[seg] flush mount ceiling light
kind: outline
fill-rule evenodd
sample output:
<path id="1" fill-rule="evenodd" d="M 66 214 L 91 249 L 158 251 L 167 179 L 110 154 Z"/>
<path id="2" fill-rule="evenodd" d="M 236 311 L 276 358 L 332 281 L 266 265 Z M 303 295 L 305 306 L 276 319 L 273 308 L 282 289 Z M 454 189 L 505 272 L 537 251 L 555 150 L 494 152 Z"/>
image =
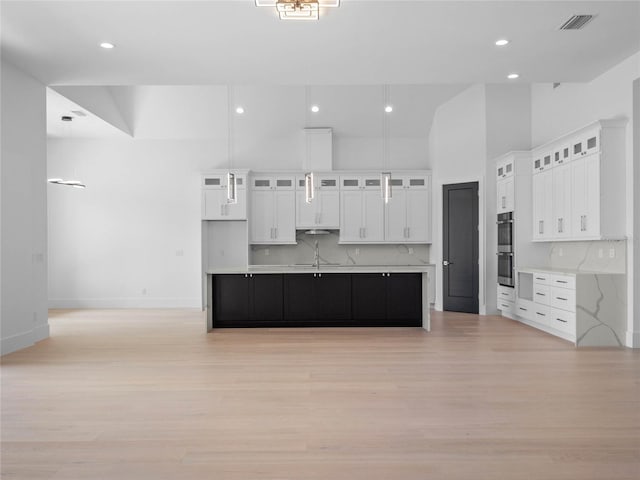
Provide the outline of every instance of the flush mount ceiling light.
<path id="1" fill-rule="evenodd" d="M 243 114 L 244 112 L 244 108 L 240 106 L 235 109 L 237 110 L 235 110 L 237 114 Z"/>
<path id="2" fill-rule="evenodd" d="M 100 42 L 100 47 L 104 49 L 112 49 L 116 46 L 114 44 L 107 42 L 102 42 L 101 44 Z"/>
<path id="3" fill-rule="evenodd" d="M 319 106 L 315 105 L 313 105 L 310 110 L 314 113 L 318 113 L 320 109 L 319 110 Z"/>
<path id="4" fill-rule="evenodd" d="M 340 4 L 340 0 L 254 0 L 257 7 L 275 7 L 281 20 L 319 20 L 320 8 L 331 7 L 338 7 Z"/>
<path id="5" fill-rule="evenodd" d="M 509 45 L 509 40 L 505 39 L 500 39 L 495 42 L 496 47 L 497 46 L 506 46 L 508 43 Z"/>
<path id="6" fill-rule="evenodd" d="M 508 75 L 507 78 L 513 80 L 519 78 L 519 74 L 516 73 L 512 73 Z"/>
<path id="7" fill-rule="evenodd" d="M 387 113 L 392 113 L 393 111 L 393 106 L 390 105 L 386 105 L 384 111 Z"/>

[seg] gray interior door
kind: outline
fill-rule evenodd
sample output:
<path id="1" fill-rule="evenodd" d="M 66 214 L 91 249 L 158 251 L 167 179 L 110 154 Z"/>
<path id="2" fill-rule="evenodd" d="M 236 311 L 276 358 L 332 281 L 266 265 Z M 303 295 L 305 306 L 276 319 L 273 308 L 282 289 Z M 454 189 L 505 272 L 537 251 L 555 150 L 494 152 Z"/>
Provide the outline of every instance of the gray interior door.
<path id="1" fill-rule="evenodd" d="M 447 311 L 478 313 L 479 296 L 478 277 L 478 182 L 443 185 L 443 309 Z"/>

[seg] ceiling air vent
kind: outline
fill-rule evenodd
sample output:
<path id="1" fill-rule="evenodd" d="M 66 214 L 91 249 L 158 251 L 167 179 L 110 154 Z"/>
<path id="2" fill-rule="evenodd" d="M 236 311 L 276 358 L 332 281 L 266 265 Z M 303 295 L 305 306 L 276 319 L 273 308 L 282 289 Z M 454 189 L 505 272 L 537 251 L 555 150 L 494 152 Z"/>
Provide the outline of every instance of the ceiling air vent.
<path id="1" fill-rule="evenodd" d="M 594 15 L 574 15 L 565 22 L 559 27 L 559 30 L 577 30 L 582 28 L 594 18 Z"/>

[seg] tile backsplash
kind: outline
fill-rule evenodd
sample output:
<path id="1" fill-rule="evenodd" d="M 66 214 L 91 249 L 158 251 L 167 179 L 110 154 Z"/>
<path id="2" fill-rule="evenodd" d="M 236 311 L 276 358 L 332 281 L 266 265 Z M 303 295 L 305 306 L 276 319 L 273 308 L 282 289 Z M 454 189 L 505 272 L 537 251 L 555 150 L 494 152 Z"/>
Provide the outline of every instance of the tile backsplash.
<path id="1" fill-rule="evenodd" d="M 626 240 L 615 240 L 617 241 L 563 242 L 559 242 L 553 243 L 550 252 L 549 264 L 551 268 L 562 268 L 605 273 L 626 273 Z"/>
<path id="2" fill-rule="evenodd" d="M 338 231 L 332 231 L 327 235 L 309 235 L 301 231 L 297 235 L 297 245 L 252 245 L 250 253 L 250 263 L 254 265 L 279 265 L 312 264 L 314 260 L 315 241 L 318 240 L 321 263 L 329 264 L 354 265 L 421 265 L 429 263 L 429 245 L 340 245 Z"/>

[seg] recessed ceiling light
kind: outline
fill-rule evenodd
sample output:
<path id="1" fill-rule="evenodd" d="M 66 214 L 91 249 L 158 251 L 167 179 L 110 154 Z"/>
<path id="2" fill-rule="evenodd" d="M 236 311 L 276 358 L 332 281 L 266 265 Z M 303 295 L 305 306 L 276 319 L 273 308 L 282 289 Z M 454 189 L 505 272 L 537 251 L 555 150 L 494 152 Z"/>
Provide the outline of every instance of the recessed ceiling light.
<path id="1" fill-rule="evenodd" d="M 509 44 L 509 40 L 505 39 L 500 39 L 495 42 L 496 47 L 497 46 L 504 46 L 508 44 Z"/>
<path id="2" fill-rule="evenodd" d="M 244 112 L 244 108 L 240 106 L 238 106 L 235 111 L 236 111 L 237 114 L 243 114 Z"/>
<path id="3" fill-rule="evenodd" d="M 385 106 L 385 109 L 384 109 L 386 113 L 391 113 L 393 111 L 393 107 L 390 105 Z"/>
<path id="4" fill-rule="evenodd" d="M 515 73 L 512 73 L 507 76 L 508 79 L 515 79 L 519 78 L 519 74 Z"/>
<path id="5" fill-rule="evenodd" d="M 107 42 L 102 42 L 104 43 L 100 43 L 100 47 L 104 49 L 112 49 L 116 46 L 114 44 Z"/>
<path id="6" fill-rule="evenodd" d="M 314 105 L 311 107 L 311 111 L 314 113 L 318 113 L 319 111 L 320 110 L 318 105 Z"/>

